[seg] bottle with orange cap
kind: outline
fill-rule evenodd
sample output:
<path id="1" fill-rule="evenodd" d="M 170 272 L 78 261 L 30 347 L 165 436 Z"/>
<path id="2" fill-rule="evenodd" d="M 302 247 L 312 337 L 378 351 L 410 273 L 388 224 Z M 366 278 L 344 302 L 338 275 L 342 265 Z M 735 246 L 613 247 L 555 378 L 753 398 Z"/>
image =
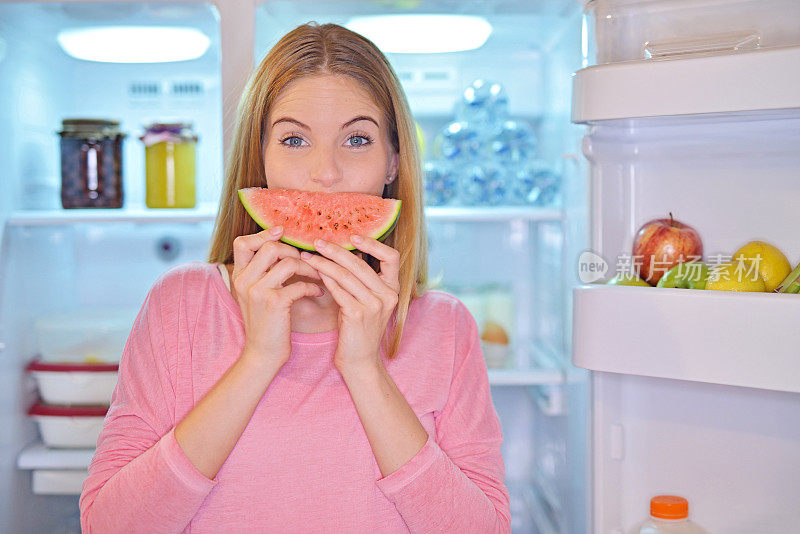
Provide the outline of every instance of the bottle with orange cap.
<path id="1" fill-rule="evenodd" d="M 706 530 L 689 520 L 689 508 L 688 501 L 682 497 L 670 495 L 659 495 L 650 500 L 650 518 L 641 527 L 639 534 L 709 534 Z"/>

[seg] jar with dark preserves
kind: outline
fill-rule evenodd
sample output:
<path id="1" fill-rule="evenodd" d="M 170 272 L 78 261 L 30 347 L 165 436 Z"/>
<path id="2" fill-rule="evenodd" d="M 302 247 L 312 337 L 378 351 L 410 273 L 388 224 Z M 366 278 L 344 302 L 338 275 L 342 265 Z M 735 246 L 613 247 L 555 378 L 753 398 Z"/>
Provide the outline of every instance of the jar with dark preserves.
<path id="1" fill-rule="evenodd" d="M 119 121 L 98 119 L 63 119 L 61 131 L 57 133 L 61 136 L 61 172 L 62 176 L 61 199 L 62 205 L 65 209 L 78 208 L 121 208 L 123 204 L 122 161 L 122 142 L 126 134 L 119 132 Z"/>

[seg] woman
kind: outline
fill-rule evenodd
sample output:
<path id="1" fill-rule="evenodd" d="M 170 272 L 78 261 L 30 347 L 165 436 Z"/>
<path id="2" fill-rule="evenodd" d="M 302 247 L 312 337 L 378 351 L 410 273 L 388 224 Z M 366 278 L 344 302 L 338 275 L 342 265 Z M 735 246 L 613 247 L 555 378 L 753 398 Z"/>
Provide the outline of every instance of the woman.
<path id="1" fill-rule="evenodd" d="M 510 514 L 501 453 L 502 433 L 492 400 L 474 319 L 457 299 L 440 291 L 426 291 L 426 255 L 418 147 L 406 100 L 387 60 L 370 41 L 337 25 L 303 25 L 283 37 L 257 68 L 243 95 L 209 262 L 191 262 L 168 270 L 154 283 L 136 320 L 121 359 L 119 380 L 80 499 L 83 532 L 509 532 Z M 316 243 L 321 255 L 303 253 L 279 241 L 282 231 L 261 231 L 243 209 L 235 191 L 252 186 L 336 192 L 353 191 L 402 199 L 404 208 L 396 228 L 384 244 L 362 235 L 351 238 L 358 255 L 330 243 Z"/>

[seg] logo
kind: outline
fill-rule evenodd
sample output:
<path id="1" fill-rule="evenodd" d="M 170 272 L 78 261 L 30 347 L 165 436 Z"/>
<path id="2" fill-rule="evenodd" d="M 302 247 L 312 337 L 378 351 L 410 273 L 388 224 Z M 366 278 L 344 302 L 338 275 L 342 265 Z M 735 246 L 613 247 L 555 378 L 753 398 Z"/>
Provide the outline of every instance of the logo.
<path id="1" fill-rule="evenodd" d="M 591 251 L 583 251 L 579 257 L 578 264 L 578 277 L 581 282 L 586 284 L 595 282 L 603 278 L 608 271 L 608 263 L 600 256 Z"/>

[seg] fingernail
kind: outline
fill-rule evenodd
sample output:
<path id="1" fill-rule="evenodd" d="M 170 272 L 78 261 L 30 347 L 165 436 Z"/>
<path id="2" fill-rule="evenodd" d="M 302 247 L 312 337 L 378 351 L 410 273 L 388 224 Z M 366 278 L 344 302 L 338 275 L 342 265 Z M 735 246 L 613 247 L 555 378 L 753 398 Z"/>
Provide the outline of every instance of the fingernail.
<path id="1" fill-rule="evenodd" d="M 351 242 L 355 244 L 358 244 L 362 242 L 362 238 L 360 236 L 356 235 L 352 235 L 350 238 Z"/>
<path id="2" fill-rule="evenodd" d="M 280 234 L 283 230 L 282 226 L 276 226 L 272 228 L 271 227 L 270 232 L 271 234 L 276 236 Z"/>
<path id="3" fill-rule="evenodd" d="M 321 239 L 317 239 L 314 241 L 314 245 L 317 250 L 320 250 L 324 249 L 327 243 L 323 240 Z"/>
<path id="4" fill-rule="evenodd" d="M 300 257 L 303 259 L 308 259 L 312 257 L 312 255 L 307 251 L 303 251 L 300 253 Z"/>

